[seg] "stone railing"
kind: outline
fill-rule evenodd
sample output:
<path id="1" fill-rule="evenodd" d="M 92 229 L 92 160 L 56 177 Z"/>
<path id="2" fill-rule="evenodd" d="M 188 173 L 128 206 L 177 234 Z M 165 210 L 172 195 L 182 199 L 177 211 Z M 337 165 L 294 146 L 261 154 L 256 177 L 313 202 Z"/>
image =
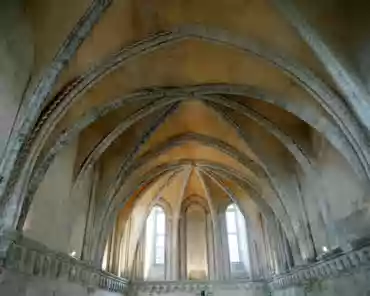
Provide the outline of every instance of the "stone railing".
<path id="1" fill-rule="evenodd" d="M 10 271 L 14 271 L 20 273 L 34 276 L 47 278 L 51 280 L 63 280 L 79 284 L 83 286 L 102 289 L 114 292 L 118 292 L 124 294 L 128 291 L 128 281 L 124 279 L 98 269 L 91 265 L 85 262 L 72 257 L 66 254 L 53 251 L 41 244 L 32 240 L 14 234 L 0 237 L 2 244 L 6 241 L 8 246 L 6 252 L 2 254 L 1 266 Z"/>
<path id="2" fill-rule="evenodd" d="M 135 295 L 141 292 L 147 292 L 153 294 L 164 294 L 178 291 L 191 293 L 199 295 L 212 295 L 214 290 L 241 290 L 264 291 L 282 289 L 293 286 L 304 286 L 313 282 L 355 273 L 363 268 L 370 267 L 370 245 L 366 244 L 356 249 L 334 255 L 326 259 L 306 266 L 298 267 L 288 273 L 275 276 L 269 281 L 256 281 L 240 280 L 218 281 L 134 281 L 130 283 L 125 279 L 98 269 L 88 263 L 59 252 L 53 251 L 38 242 L 14 234 L 12 235 L 0 236 L 0 246 L 7 245 L 6 251 L 0 253 L 0 266 L 7 270 L 38 277 L 42 277 L 54 280 L 63 280 L 79 284 L 83 286 L 102 289 L 123 294 Z"/>
<path id="3" fill-rule="evenodd" d="M 270 287 L 273 289 L 283 289 L 292 286 L 303 286 L 310 283 L 321 280 L 352 274 L 364 267 L 370 266 L 370 246 L 368 245 L 359 249 L 337 254 L 333 258 L 320 261 L 313 264 L 295 269 L 288 273 L 276 276 L 273 279 L 270 283 Z"/>
<path id="4" fill-rule="evenodd" d="M 177 292 L 183 292 L 190 293 L 198 295 L 213 295 L 214 290 L 226 290 L 230 291 L 234 290 L 249 290 L 258 291 L 256 290 L 265 291 L 268 287 L 264 281 L 257 281 L 235 280 L 229 280 L 227 281 L 135 281 L 131 283 L 130 291 L 130 295 L 135 295 L 139 292 L 146 292 L 152 294 L 163 294 Z"/>

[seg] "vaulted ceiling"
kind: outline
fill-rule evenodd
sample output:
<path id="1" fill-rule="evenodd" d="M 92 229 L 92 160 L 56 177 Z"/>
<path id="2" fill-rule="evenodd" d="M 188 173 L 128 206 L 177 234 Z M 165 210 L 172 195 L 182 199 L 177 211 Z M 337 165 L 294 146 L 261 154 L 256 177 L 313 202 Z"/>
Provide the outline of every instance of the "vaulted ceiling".
<path id="1" fill-rule="evenodd" d="M 355 115 L 348 111 L 341 89 L 304 38 L 272 1 L 264 0 L 201 1 L 185 0 L 131 0 L 97 1 L 89 8 L 89 1 L 28 0 L 26 11 L 34 28 L 35 56 L 35 68 L 32 83 L 36 85 L 39 75 L 47 66 L 60 45 L 86 10 L 94 25 L 74 54 L 65 58 L 70 60 L 66 66 L 61 68 L 59 77 L 47 101 L 42 104 L 43 110 L 35 129 L 38 133 L 33 140 L 38 154 L 29 191 L 34 192 L 55 156 L 72 142 L 79 141 L 73 181 L 77 184 L 92 167 L 99 167 L 101 174 L 99 185 L 100 201 L 103 205 L 102 218 L 117 214 L 127 202 L 143 197 L 149 191 L 151 201 L 158 197 L 158 191 L 169 190 L 172 198 L 180 200 L 192 195 L 198 195 L 211 200 L 216 194 L 252 200 L 267 217 L 278 218 L 290 238 L 302 236 L 299 230 L 306 224 L 298 192 L 303 178 L 315 178 L 320 148 L 324 146 L 340 159 L 348 170 L 352 171 L 361 184 L 367 183 L 370 173 L 368 152 L 362 149 L 366 141 Z"/>

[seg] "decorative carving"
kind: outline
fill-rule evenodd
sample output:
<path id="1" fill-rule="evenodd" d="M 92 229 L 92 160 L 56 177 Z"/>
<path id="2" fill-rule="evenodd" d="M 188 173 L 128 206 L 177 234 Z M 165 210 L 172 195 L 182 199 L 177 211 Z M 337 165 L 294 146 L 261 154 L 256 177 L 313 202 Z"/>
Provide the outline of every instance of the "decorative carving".
<path id="1" fill-rule="evenodd" d="M 207 295 L 211 295 L 215 289 L 228 290 L 252 290 L 283 289 L 292 286 L 307 286 L 313 282 L 354 273 L 361 268 L 370 266 L 370 245 L 339 254 L 333 258 L 317 262 L 313 264 L 299 267 L 288 273 L 275 276 L 271 281 L 265 280 L 259 280 L 199 281 L 137 281 L 130 284 L 128 280 L 100 270 L 88 263 L 71 257 L 66 254 L 50 250 L 42 244 L 17 235 L 4 235 L 0 237 L 0 241 L 8 241 L 9 247 L 6 252 L 4 260 L 0 261 L 2 266 L 9 270 L 29 275 L 53 279 L 62 279 L 83 285 L 89 288 L 98 288 L 127 295 L 129 290 L 134 295 L 140 292 L 149 292 L 155 294 L 161 294 L 182 291 Z"/>
<path id="2" fill-rule="evenodd" d="M 128 286 L 128 280 L 116 276 L 98 269 L 88 263 L 69 256 L 66 254 L 50 250 L 39 243 L 29 239 L 17 235 L 11 236 L 0 236 L 0 240 L 9 240 L 9 247 L 6 253 L 5 260 L 2 261 L 2 265 L 7 269 L 25 274 L 53 279 L 63 279 L 86 286 L 90 288 L 98 288 L 121 293 L 126 293 Z"/>
<path id="3" fill-rule="evenodd" d="M 340 276 L 353 273 L 360 268 L 370 265 L 370 246 L 368 245 L 360 249 L 351 251 L 337 255 L 336 257 L 328 260 L 322 261 L 306 266 L 301 267 L 286 274 L 276 276 L 270 283 L 270 287 L 273 289 L 283 289 L 292 286 L 299 285 L 304 286 L 316 281 Z"/>
<path id="4" fill-rule="evenodd" d="M 139 292 L 148 292 L 152 294 L 161 294 L 172 293 L 178 291 L 193 293 L 197 295 L 213 295 L 213 291 L 216 289 L 227 290 L 259 290 L 268 288 L 266 282 L 260 281 L 231 280 L 229 281 L 139 281 L 133 282 L 130 288 L 132 295 L 135 295 Z"/>

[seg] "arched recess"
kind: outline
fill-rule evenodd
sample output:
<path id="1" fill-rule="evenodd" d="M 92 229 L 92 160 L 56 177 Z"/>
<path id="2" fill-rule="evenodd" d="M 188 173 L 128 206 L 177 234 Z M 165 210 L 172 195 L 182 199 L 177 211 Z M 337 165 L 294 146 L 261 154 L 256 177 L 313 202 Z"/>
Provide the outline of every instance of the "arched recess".
<path id="1" fill-rule="evenodd" d="M 229 279 L 233 278 L 231 271 L 228 248 L 228 241 L 226 235 L 226 227 L 225 212 L 228 205 L 233 204 L 239 208 L 245 224 L 245 235 L 247 235 L 246 231 L 249 230 L 251 224 L 249 216 L 246 212 L 253 212 L 252 208 L 256 207 L 247 196 L 245 191 L 239 199 L 231 189 L 224 185 L 212 175 L 208 173 L 207 167 L 199 167 L 199 172 L 203 177 L 210 193 L 213 197 L 214 200 L 218 194 L 212 187 L 210 183 L 214 184 L 218 188 L 223 192 L 226 198 L 217 197 L 216 208 L 216 219 L 218 236 L 217 243 L 220 247 L 217 259 L 218 263 L 217 265 L 220 270 L 218 272 L 221 279 Z M 255 278 L 256 274 L 255 270 L 258 262 L 253 262 L 253 266 L 249 262 L 251 262 L 251 256 L 249 251 L 250 247 L 245 245 L 246 251 L 243 255 L 244 261 L 248 261 L 248 270 L 245 273 L 238 275 L 244 278 Z"/>
<path id="2" fill-rule="evenodd" d="M 136 242 L 134 242 L 135 248 L 135 255 L 131 273 L 130 274 L 130 278 L 134 279 L 155 280 L 167 280 L 170 278 L 171 254 L 172 245 L 171 247 L 172 235 L 172 211 L 171 207 L 167 201 L 159 196 L 154 198 L 147 208 L 145 217 L 146 218 L 141 228 L 141 234 Z M 152 233 L 148 233 L 148 229 L 153 221 L 148 221 L 152 212 L 156 208 L 160 208 L 165 218 L 165 221 L 163 237 L 164 249 L 163 264 L 156 261 L 156 258 L 150 258 L 149 253 L 156 247 L 148 241 L 148 236 L 152 235 Z"/>
<path id="3" fill-rule="evenodd" d="M 264 277 L 269 277 L 271 274 L 285 272 L 294 266 L 293 258 L 287 257 L 287 253 L 282 248 L 291 250 L 291 244 L 287 241 L 286 234 L 281 227 L 280 221 L 263 216 L 258 208 L 249 198 L 245 198 L 247 193 L 241 188 L 238 191 L 237 187 L 244 185 L 238 183 L 234 187 L 227 176 L 223 171 L 218 172 L 206 167 L 201 167 L 200 172 L 225 193 L 227 199 L 219 204 L 218 210 L 219 230 L 221 234 L 220 242 L 223 246 L 220 254 L 223 278 L 230 279 L 232 276 L 229 263 L 229 256 L 227 247 L 225 217 L 225 210 L 230 203 L 236 204 L 240 210 L 246 222 L 250 237 L 248 242 L 250 269 L 249 277 L 253 279 Z M 266 221 L 266 229 L 263 229 L 263 225 L 256 223 L 256 213 L 259 214 L 258 219 Z"/>
<path id="4" fill-rule="evenodd" d="M 185 280 L 201 280 L 212 279 L 216 271 L 210 269 L 215 266 L 214 259 L 214 244 L 213 221 L 207 200 L 203 197 L 195 195 L 186 197 L 182 202 L 178 233 L 178 242 L 180 247 L 178 248 L 179 270 L 180 279 Z"/>

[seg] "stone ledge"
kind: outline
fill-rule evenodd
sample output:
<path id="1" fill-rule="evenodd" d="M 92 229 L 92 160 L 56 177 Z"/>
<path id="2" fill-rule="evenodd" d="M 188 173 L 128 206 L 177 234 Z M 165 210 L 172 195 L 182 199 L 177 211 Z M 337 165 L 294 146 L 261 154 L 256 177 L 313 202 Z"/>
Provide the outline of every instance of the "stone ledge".
<path id="1" fill-rule="evenodd" d="M 370 245 L 363 245 L 361 248 L 352 250 L 338 254 L 333 258 L 320 261 L 310 265 L 297 268 L 285 274 L 275 276 L 269 283 L 271 289 L 282 289 L 294 286 L 303 286 L 313 282 L 355 273 L 363 268 L 370 266 Z"/>
<path id="2" fill-rule="evenodd" d="M 364 268 L 370 267 L 370 245 L 362 245 L 355 249 L 337 254 L 333 257 L 308 265 L 295 268 L 288 273 L 274 276 L 271 280 L 259 280 L 255 281 L 249 280 L 209 281 L 141 281 L 129 282 L 128 280 L 103 271 L 88 263 L 69 256 L 69 255 L 51 250 L 40 243 L 24 237 L 17 232 L 0 236 L 0 244 L 3 248 L 0 259 L 0 266 L 7 270 L 27 275 L 55 280 L 62 280 L 88 287 L 126 294 L 132 292 L 168 293 L 176 291 L 192 292 L 199 293 L 203 291 L 210 294 L 216 289 L 239 290 L 272 290 L 283 289 L 294 286 L 304 286 L 313 282 L 355 273 Z"/>
<path id="3" fill-rule="evenodd" d="M 130 291 L 135 292 L 146 292 L 158 294 L 163 294 L 167 293 L 178 292 L 199 293 L 203 291 L 208 295 L 211 295 L 215 289 L 220 290 L 266 290 L 267 292 L 268 287 L 265 281 L 253 281 L 241 280 L 219 281 L 197 281 L 186 280 L 182 281 L 136 281 L 131 283 Z"/>
<path id="4" fill-rule="evenodd" d="M 54 251 L 49 249 L 40 243 L 24 237 L 17 233 L 2 235 L 0 239 L 2 246 L 7 245 L 7 249 L 3 252 L 0 264 L 4 269 L 24 274 L 38 277 L 42 277 L 54 280 L 62 280 L 79 284 L 83 286 L 94 288 L 99 288 L 105 290 L 124 294 L 127 292 L 129 283 L 126 279 L 118 277 L 114 275 L 96 268 L 87 262 L 82 261 L 63 253 Z"/>

